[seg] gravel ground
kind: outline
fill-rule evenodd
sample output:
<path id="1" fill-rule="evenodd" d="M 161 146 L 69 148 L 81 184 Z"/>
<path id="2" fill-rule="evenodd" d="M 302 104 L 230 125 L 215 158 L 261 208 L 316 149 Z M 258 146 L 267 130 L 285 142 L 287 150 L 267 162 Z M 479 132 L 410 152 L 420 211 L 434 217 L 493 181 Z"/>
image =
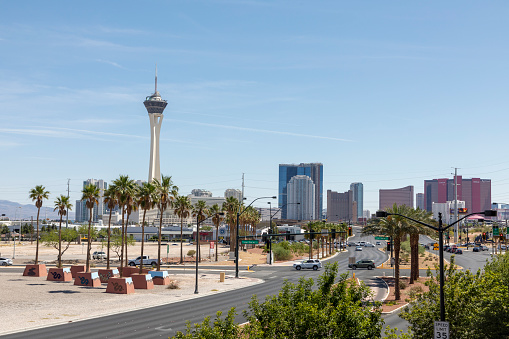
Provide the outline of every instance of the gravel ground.
<path id="1" fill-rule="evenodd" d="M 221 292 L 253 285 L 263 281 L 252 278 L 244 278 L 236 279 L 232 276 L 227 275 L 224 283 L 219 283 L 219 272 L 206 272 L 199 275 L 199 288 L 200 294 L 195 295 L 195 274 L 183 275 L 170 274 L 170 279 L 178 282 L 180 289 L 169 289 L 165 286 L 155 286 L 153 290 L 136 290 L 134 294 L 125 295 L 105 293 L 106 283 L 97 288 L 76 286 L 71 282 L 54 282 L 36 277 L 23 277 L 21 273 L 14 273 L 10 267 L 0 267 L 0 313 L 2 317 L 2 325 L 0 329 L 0 335 L 28 329 L 77 321 L 114 313 L 120 313 L 148 307 L 167 304 Z M 115 310 L 109 307 L 105 308 L 105 305 L 115 305 Z M 79 310 L 87 310 L 85 315 Z"/>

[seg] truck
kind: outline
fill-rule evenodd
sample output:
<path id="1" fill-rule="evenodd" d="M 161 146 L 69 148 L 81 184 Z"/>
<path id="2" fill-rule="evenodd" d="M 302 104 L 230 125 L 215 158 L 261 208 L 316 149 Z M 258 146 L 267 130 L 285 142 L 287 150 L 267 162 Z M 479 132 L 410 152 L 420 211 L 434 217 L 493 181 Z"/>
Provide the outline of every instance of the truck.
<path id="1" fill-rule="evenodd" d="M 143 256 L 143 265 L 155 267 L 157 266 L 157 259 L 150 259 L 150 257 L 148 256 Z M 140 256 L 135 259 L 131 259 L 128 261 L 128 265 L 131 266 L 135 266 L 140 265 L 141 261 L 141 256 Z M 161 263 L 162 265 L 162 260 Z"/>

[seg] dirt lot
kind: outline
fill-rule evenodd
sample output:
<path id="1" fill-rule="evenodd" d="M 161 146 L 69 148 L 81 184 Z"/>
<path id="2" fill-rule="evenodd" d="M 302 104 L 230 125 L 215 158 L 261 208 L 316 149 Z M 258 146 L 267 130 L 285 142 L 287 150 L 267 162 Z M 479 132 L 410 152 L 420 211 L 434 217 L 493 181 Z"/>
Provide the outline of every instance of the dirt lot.
<path id="1" fill-rule="evenodd" d="M 389 312 L 394 310 L 410 302 L 412 298 L 411 293 L 419 293 L 426 292 L 430 289 L 425 285 L 425 281 L 429 278 L 420 278 L 411 285 L 409 283 L 409 277 L 400 278 L 400 285 L 404 285 L 406 287 L 400 290 L 400 300 L 396 302 L 394 292 L 395 291 L 394 284 L 394 277 L 381 277 L 388 285 L 390 289 L 389 295 L 382 305 L 382 312 Z"/>

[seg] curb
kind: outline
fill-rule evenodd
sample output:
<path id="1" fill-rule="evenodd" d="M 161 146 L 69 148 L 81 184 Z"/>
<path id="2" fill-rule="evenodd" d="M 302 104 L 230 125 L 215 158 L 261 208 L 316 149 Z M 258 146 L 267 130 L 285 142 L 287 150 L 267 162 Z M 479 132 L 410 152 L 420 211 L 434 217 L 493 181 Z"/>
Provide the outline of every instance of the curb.
<path id="1" fill-rule="evenodd" d="M 384 302 L 386 300 L 390 293 L 390 288 L 386 281 L 385 280 L 380 278 L 381 277 L 375 277 L 378 279 L 382 280 L 387 287 L 387 291 L 386 295 L 382 298 L 381 302 Z"/>
<path id="2" fill-rule="evenodd" d="M 386 312 L 382 312 L 382 314 L 391 314 L 396 312 L 397 311 L 398 311 L 404 307 L 405 307 L 409 304 L 407 303 L 391 311 Z"/>

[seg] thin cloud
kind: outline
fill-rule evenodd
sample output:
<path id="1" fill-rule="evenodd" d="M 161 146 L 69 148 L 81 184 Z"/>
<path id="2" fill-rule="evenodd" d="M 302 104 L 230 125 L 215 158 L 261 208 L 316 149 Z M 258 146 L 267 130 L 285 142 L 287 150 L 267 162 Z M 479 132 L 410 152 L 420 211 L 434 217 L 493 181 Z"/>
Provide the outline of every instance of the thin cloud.
<path id="1" fill-rule="evenodd" d="M 345 139 L 325 136 L 321 136 L 304 134 L 289 132 L 269 130 L 250 128 L 235 126 L 214 124 L 197 122 L 193 122 L 173 119 L 168 119 L 171 121 L 184 123 L 197 125 L 204 126 L 235 130 L 254 132 L 261 133 L 283 135 L 287 135 L 292 136 L 309 138 L 318 139 L 348 142 L 352 142 L 352 140 Z"/>
<path id="2" fill-rule="evenodd" d="M 115 62 L 110 61 L 106 60 L 99 59 L 95 60 L 100 63 L 103 63 L 108 64 L 121 69 L 125 69 L 124 67 Z"/>

